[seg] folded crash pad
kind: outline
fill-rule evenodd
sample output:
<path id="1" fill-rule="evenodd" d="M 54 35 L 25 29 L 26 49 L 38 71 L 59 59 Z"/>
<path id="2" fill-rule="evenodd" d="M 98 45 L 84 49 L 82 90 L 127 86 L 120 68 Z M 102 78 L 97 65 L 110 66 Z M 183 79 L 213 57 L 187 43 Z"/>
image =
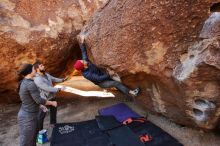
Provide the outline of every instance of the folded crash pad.
<path id="1" fill-rule="evenodd" d="M 145 146 L 144 143 L 141 142 L 139 138 L 139 136 L 134 133 L 133 132 L 131 129 L 126 126 L 122 126 L 111 130 L 108 130 L 107 134 L 108 133 L 110 137 L 110 141 L 116 146 Z"/>
<path id="2" fill-rule="evenodd" d="M 107 134 L 106 134 L 100 130 L 96 121 L 97 120 L 88 120 L 90 121 L 86 121 L 77 123 L 68 123 L 56 124 L 53 130 L 52 135 L 51 142 L 51 146 L 112 146 L 111 142 L 110 142 L 108 137 Z"/>
<path id="3" fill-rule="evenodd" d="M 141 116 L 135 112 L 131 109 L 125 104 L 124 103 L 121 103 L 108 107 L 101 109 L 98 111 L 100 115 L 104 116 L 108 116 L 111 115 L 115 117 L 119 122 L 124 122 L 122 121 L 126 120 L 131 117 L 137 118 Z"/>
<path id="4" fill-rule="evenodd" d="M 110 130 L 121 126 L 122 125 L 119 121 L 118 122 L 114 116 L 96 116 L 96 120 L 99 127 L 102 131 Z"/>

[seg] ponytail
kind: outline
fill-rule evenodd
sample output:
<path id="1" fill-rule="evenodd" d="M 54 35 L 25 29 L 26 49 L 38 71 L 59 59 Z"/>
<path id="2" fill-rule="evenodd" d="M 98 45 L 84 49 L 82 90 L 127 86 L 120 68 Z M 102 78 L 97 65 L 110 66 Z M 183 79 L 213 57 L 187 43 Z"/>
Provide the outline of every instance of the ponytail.
<path id="1" fill-rule="evenodd" d="M 31 73 L 32 71 L 33 65 L 31 64 L 22 64 L 21 67 L 17 73 L 18 77 L 17 81 L 18 80 L 17 92 L 19 93 L 20 87 L 23 80 L 25 76 Z"/>
<path id="2" fill-rule="evenodd" d="M 18 74 L 17 81 L 18 83 L 16 91 L 18 92 L 16 93 L 19 93 L 20 87 L 22 82 L 24 78 L 24 76 L 18 73 L 17 76 Z"/>

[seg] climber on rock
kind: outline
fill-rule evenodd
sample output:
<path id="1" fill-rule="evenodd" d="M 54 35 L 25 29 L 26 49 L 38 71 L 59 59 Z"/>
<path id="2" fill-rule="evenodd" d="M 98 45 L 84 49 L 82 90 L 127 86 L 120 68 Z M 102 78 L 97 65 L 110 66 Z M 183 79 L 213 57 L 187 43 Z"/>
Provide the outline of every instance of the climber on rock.
<path id="1" fill-rule="evenodd" d="M 87 55 L 86 47 L 84 42 L 85 38 L 85 36 L 83 35 L 79 35 L 77 38 L 79 43 L 82 54 L 82 60 L 77 60 L 75 64 L 74 63 L 74 67 L 77 71 L 81 71 L 83 76 L 95 84 L 102 88 L 109 88 L 114 87 L 118 89 L 121 92 L 125 94 L 129 101 L 134 101 L 134 99 L 132 99 L 140 93 L 140 88 L 137 88 L 133 90 L 128 89 L 127 87 L 120 82 L 116 80 L 113 79 L 112 76 L 111 72 L 107 73 L 107 72 L 99 68 L 90 61 Z"/>

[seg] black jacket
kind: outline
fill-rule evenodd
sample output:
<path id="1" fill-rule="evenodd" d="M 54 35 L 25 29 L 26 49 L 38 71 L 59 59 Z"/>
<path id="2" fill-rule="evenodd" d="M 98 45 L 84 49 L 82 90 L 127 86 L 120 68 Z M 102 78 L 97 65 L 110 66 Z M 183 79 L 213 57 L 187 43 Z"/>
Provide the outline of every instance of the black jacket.
<path id="1" fill-rule="evenodd" d="M 84 69 L 82 72 L 83 76 L 87 79 L 91 81 L 96 84 L 98 84 L 104 81 L 108 80 L 112 80 L 108 74 L 104 71 L 100 69 L 89 60 L 88 58 L 85 44 L 80 44 L 80 48 L 82 53 L 82 59 L 88 62 L 88 68 Z"/>

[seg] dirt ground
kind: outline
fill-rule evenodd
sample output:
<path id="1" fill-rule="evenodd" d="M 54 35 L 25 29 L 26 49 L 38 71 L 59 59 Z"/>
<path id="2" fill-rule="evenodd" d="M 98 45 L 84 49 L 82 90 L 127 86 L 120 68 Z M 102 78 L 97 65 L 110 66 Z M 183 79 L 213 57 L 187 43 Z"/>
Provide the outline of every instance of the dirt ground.
<path id="1" fill-rule="evenodd" d="M 135 111 L 144 116 L 148 115 L 148 120 L 154 123 L 169 133 L 176 138 L 182 143 L 186 146 L 220 146 L 220 136 L 216 135 L 213 133 L 204 133 L 204 132 L 189 128 L 179 126 L 165 118 L 148 113 L 142 109 L 136 103 L 124 102 L 128 105 Z M 121 101 L 114 99 L 85 99 L 81 100 L 77 99 L 73 99 L 71 100 L 63 100 L 59 102 L 58 113 L 58 123 L 69 122 L 75 122 L 87 120 L 92 119 L 98 114 L 97 111 L 99 109 L 108 106 L 121 102 Z M 17 121 L 17 114 L 20 105 L 12 104 L 13 105 L 1 106 L 0 109 L 0 128 L 1 126 L 0 135 L 0 146 L 19 146 L 19 137 Z M 48 114 L 45 120 L 45 128 L 48 129 L 50 135 L 52 130 L 49 126 L 49 119 Z M 43 145 L 48 146 L 51 144 L 49 142 Z"/>

